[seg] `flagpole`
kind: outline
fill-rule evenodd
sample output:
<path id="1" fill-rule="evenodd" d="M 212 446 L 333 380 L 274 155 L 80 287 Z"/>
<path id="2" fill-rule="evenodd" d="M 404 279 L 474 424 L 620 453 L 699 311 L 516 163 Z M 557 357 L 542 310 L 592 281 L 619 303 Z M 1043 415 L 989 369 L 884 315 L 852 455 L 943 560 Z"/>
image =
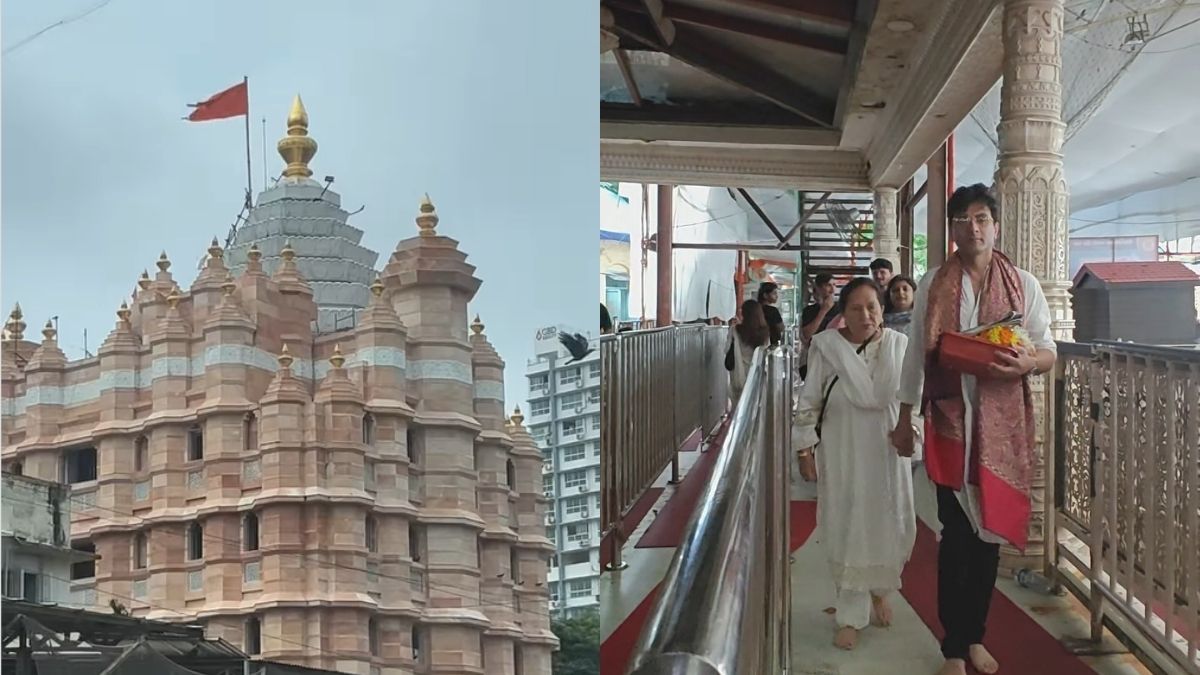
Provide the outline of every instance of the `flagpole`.
<path id="1" fill-rule="evenodd" d="M 247 107 L 245 118 L 246 158 L 247 164 L 247 187 L 246 204 L 248 211 L 253 205 L 253 195 L 251 165 L 250 131 L 249 118 L 248 87 L 248 76 L 244 76 L 244 83 L 246 87 Z"/>

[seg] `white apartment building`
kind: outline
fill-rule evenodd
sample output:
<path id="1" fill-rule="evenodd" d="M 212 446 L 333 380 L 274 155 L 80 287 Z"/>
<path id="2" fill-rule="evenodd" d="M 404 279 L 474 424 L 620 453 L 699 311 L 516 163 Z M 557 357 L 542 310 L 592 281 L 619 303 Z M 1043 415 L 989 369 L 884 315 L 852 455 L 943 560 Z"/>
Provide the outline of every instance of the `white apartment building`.
<path id="1" fill-rule="evenodd" d="M 95 605 L 94 593 L 73 588 L 73 581 L 90 579 L 95 573 L 95 551 L 88 547 L 73 548 L 69 538 L 71 518 L 71 492 L 69 486 L 6 472 L 2 475 L 2 514 L 0 562 L 3 597 L 41 603 L 80 607 Z"/>
<path id="2" fill-rule="evenodd" d="M 559 341 L 564 328 L 548 327 L 538 331 L 535 344 L 535 358 L 529 362 L 526 373 L 529 383 L 527 427 L 543 453 L 543 485 L 545 495 L 554 501 L 546 510 L 546 535 L 556 546 L 556 553 L 551 558 L 547 582 L 550 588 L 552 613 L 567 615 L 598 606 L 600 519 L 600 364 L 598 346 L 594 338 L 588 338 L 589 353 L 578 361 Z"/>

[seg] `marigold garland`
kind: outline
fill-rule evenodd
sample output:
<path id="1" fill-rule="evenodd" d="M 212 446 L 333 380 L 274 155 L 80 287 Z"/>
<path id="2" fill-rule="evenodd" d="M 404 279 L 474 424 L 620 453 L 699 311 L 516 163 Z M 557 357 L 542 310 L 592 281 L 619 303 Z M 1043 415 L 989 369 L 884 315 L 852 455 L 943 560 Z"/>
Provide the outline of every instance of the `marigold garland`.
<path id="1" fill-rule="evenodd" d="M 1016 348 L 1031 343 L 1029 335 L 1023 328 L 1004 325 L 993 327 L 985 331 L 980 337 L 983 341 L 996 345 Z"/>

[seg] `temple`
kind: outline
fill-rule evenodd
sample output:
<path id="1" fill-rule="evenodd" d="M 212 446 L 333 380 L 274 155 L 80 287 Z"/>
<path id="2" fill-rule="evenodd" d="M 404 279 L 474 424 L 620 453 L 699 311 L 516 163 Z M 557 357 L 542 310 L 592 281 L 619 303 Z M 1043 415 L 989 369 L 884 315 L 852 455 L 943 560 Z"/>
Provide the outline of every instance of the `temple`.
<path id="1" fill-rule="evenodd" d="M 3 470 L 71 484 L 71 545 L 97 555 L 93 577 L 69 580 L 75 604 L 105 610 L 118 604 L 137 617 L 192 623 L 264 659 L 365 675 L 423 673 L 548 674 L 556 642 L 548 621 L 547 560 L 554 548 L 545 535 L 540 454 L 519 413 L 505 414 L 502 359 L 491 346 L 479 317 L 469 323 L 468 306 L 481 282 L 456 241 L 439 233 L 437 211 L 427 195 L 420 205 L 415 236 L 400 241 L 381 271 L 375 268 L 377 253 L 362 247 L 337 194 L 311 179 L 316 142 L 308 136 L 308 115 L 297 96 L 278 149 L 286 164 L 281 181 L 264 191 L 228 251 L 214 239 L 203 268 L 189 287 L 180 286 L 165 252 L 153 276 L 144 272 L 96 357 L 68 362 L 49 323 L 40 341 L 28 340 L 19 304 L 5 326 L 2 346 Z"/>

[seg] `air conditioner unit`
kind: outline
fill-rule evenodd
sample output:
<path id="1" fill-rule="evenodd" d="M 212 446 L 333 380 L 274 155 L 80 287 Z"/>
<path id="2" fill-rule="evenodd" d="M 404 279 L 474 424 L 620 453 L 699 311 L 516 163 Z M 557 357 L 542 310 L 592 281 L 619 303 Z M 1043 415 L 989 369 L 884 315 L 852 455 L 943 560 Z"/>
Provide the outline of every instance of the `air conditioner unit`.
<path id="1" fill-rule="evenodd" d="M 587 486 L 585 485 L 581 485 L 580 487 L 579 485 L 577 490 L 579 493 L 583 493 L 587 492 Z"/>
<path id="2" fill-rule="evenodd" d="M 582 403 L 579 404 L 574 407 L 576 413 L 581 413 L 584 409 L 585 405 Z"/>
<path id="3" fill-rule="evenodd" d="M 547 523 L 551 525 L 555 524 L 555 514 L 551 513 L 550 513 L 548 514 L 547 515 Z"/>
<path id="4" fill-rule="evenodd" d="M 590 516 L 590 512 L 588 508 L 583 508 L 583 509 L 579 511 L 579 515 L 582 517 L 586 518 Z"/>

